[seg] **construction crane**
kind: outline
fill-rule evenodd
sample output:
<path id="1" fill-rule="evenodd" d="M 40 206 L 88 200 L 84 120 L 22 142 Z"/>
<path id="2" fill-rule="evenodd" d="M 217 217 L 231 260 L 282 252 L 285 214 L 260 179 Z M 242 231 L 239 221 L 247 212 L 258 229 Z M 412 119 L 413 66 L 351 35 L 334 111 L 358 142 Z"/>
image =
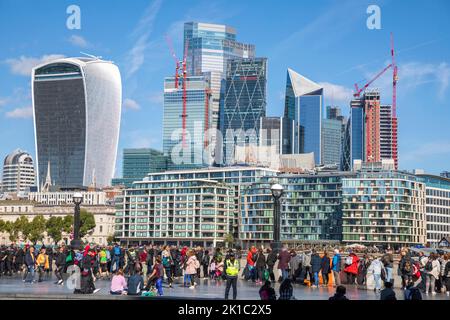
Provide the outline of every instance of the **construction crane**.
<path id="1" fill-rule="evenodd" d="M 167 34 L 166 36 L 166 41 L 176 65 L 175 76 L 175 81 L 174 85 L 175 89 L 179 89 L 181 80 L 182 96 L 182 105 L 183 103 L 181 119 L 182 117 L 182 144 L 183 150 L 186 146 L 186 129 L 187 107 L 187 66 L 186 62 L 187 56 L 188 42 L 186 39 L 184 51 L 183 60 L 180 61 L 177 57 L 175 53 L 171 39 Z"/>
<path id="2" fill-rule="evenodd" d="M 395 57 L 394 42 L 393 33 L 391 33 L 391 63 L 387 66 L 381 71 L 377 74 L 376 74 L 374 78 L 369 81 L 361 88 L 358 87 L 358 84 L 355 84 L 355 93 L 352 95 L 356 98 L 359 98 L 362 92 L 366 90 L 372 83 L 380 77 L 388 70 L 392 68 L 393 73 L 392 92 L 392 114 L 391 118 L 392 124 L 392 155 L 394 159 L 396 169 L 398 167 L 397 148 L 397 126 L 396 103 L 397 93 L 396 93 L 398 77 L 398 68 L 396 64 Z M 370 154 L 370 141 L 368 141 L 368 146 L 367 148 Z M 371 154 L 368 155 L 371 157 Z"/>
<path id="3" fill-rule="evenodd" d="M 175 88 L 178 89 L 179 77 L 179 71 L 180 63 L 176 55 L 174 50 L 172 40 L 166 33 L 165 38 L 170 51 L 171 55 L 173 58 L 176 65 L 175 78 Z"/>
<path id="4" fill-rule="evenodd" d="M 368 87 L 376 80 L 382 75 L 390 68 L 392 67 L 392 63 L 387 66 L 381 71 L 372 79 L 361 88 L 359 88 L 357 83 L 355 83 L 355 93 L 352 95 L 356 98 L 359 98 L 361 93 Z"/>
<path id="5" fill-rule="evenodd" d="M 397 126 L 398 126 L 396 110 L 397 87 L 398 75 L 398 68 L 396 64 L 395 58 L 394 43 L 393 33 L 391 33 L 391 63 L 393 70 L 393 81 L 392 104 L 392 153 L 394 160 L 396 170 L 398 167 L 397 139 Z"/>

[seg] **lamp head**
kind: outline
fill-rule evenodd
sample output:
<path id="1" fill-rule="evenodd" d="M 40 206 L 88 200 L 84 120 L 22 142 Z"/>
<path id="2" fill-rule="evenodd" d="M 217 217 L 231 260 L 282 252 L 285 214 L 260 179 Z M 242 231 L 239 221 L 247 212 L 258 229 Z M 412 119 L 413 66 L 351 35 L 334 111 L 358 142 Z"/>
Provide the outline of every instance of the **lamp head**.
<path id="1" fill-rule="evenodd" d="M 73 198 L 73 202 L 78 205 L 82 203 L 83 197 L 83 195 L 81 193 L 77 192 L 75 194 L 74 192 Z"/>
<path id="2" fill-rule="evenodd" d="M 278 184 L 275 184 L 271 186 L 271 191 L 274 198 L 280 198 L 282 194 L 284 189 L 282 185 Z"/>

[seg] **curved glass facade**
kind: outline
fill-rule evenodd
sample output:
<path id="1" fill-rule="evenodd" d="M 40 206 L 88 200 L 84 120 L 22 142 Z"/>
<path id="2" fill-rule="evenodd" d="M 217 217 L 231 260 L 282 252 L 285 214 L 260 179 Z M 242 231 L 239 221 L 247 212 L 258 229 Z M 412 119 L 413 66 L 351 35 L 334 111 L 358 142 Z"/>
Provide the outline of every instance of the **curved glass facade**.
<path id="1" fill-rule="evenodd" d="M 45 180 L 49 162 L 51 169 L 51 180 L 54 185 L 65 187 L 76 187 L 89 185 L 93 180 L 93 173 L 98 186 L 105 186 L 110 185 L 114 172 L 117 151 L 121 106 L 121 82 L 119 70 L 112 63 L 96 59 L 83 59 L 69 58 L 59 60 L 37 67 L 33 71 L 33 81 L 32 85 L 36 151 L 38 171 L 38 185 Z"/>

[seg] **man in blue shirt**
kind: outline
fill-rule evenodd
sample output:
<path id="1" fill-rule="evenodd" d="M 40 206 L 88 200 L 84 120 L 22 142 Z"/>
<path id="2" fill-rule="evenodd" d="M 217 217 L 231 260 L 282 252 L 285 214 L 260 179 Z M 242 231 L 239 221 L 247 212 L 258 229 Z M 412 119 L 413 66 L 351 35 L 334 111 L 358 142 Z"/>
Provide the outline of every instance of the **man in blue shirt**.
<path id="1" fill-rule="evenodd" d="M 341 269 L 341 257 L 338 249 L 335 249 L 334 251 L 334 255 L 332 261 L 332 268 L 334 280 L 334 285 L 337 286 L 341 285 L 340 275 Z"/>

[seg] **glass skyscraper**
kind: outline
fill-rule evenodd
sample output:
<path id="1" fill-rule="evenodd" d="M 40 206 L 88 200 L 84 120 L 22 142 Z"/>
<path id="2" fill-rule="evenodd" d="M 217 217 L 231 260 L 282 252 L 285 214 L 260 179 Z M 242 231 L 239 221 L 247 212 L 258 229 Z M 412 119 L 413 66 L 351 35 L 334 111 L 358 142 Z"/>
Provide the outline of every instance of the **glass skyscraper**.
<path id="1" fill-rule="evenodd" d="M 37 185 L 44 181 L 49 167 L 51 167 L 51 180 L 54 185 L 64 187 L 70 187 L 89 186 L 95 179 L 97 187 L 109 186 L 114 173 L 119 135 L 122 95 L 121 80 L 119 69 L 111 62 L 93 58 L 81 57 L 60 59 L 35 67 L 32 72 L 32 90 L 37 168 Z"/>
<path id="2" fill-rule="evenodd" d="M 237 145 L 241 146 L 249 144 L 258 145 L 260 122 L 261 117 L 265 117 L 266 113 L 267 58 L 250 58 L 248 59 L 234 59 L 228 60 L 226 78 L 223 93 L 220 117 L 220 130 L 223 136 L 224 156 L 223 162 L 228 164 L 234 160 L 234 147 Z"/>
<path id="3" fill-rule="evenodd" d="M 350 168 L 354 167 L 353 166 L 354 160 L 360 160 L 364 161 L 365 157 L 364 156 L 365 153 L 364 148 L 364 111 L 363 105 L 359 99 L 357 100 L 351 100 L 350 119 Z"/>
<path id="4" fill-rule="evenodd" d="M 113 185 L 124 185 L 127 187 L 131 187 L 132 183 L 135 181 L 141 180 L 150 173 L 162 172 L 167 169 L 167 161 L 162 152 L 151 148 L 132 148 L 130 149 L 124 149 L 123 153 L 122 172 L 123 178 L 113 179 Z"/>
<path id="5" fill-rule="evenodd" d="M 185 144 L 183 147 L 183 126 L 182 122 L 183 116 L 183 90 L 181 84 L 175 89 L 175 78 L 171 77 L 165 78 L 164 87 L 163 137 L 163 153 L 168 159 L 168 169 L 186 169 L 204 167 L 210 164 L 203 162 L 203 149 L 206 137 L 205 133 L 209 128 L 211 121 L 211 111 L 209 107 L 211 98 L 209 91 L 209 83 L 208 79 L 202 76 L 186 77 L 186 113 Z"/>
<path id="6" fill-rule="evenodd" d="M 306 153 L 314 152 L 315 162 L 321 164 L 321 146 L 322 148 L 321 137 L 322 108 L 323 100 L 323 88 L 319 85 L 290 69 L 288 69 L 287 76 L 284 116 L 287 122 L 292 121 L 292 127 L 290 132 L 285 132 L 283 139 L 283 153 L 291 154 Z"/>
<path id="7" fill-rule="evenodd" d="M 340 167 L 342 158 L 344 138 L 346 118 L 341 115 L 341 110 L 339 107 L 335 107 L 327 106 L 326 111 L 326 118 L 322 122 L 322 163 L 326 165 L 337 164 L 338 167 Z"/>
<path id="8" fill-rule="evenodd" d="M 232 58 L 253 58 L 255 55 L 255 45 L 241 43 L 236 41 L 236 32 L 234 28 L 224 25 L 194 22 L 189 22 L 184 24 L 184 47 L 187 47 L 187 70 L 188 76 L 199 76 L 204 75 L 209 77 L 211 82 L 212 104 L 211 102 L 212 117 L 211 128 L 218 128 L 219 106 L 221 82 L 225 75 L 228 60 Z"/>
<path id="9" fill-rule="evenodd" d="M 334 119 L 322 119 L 322 163 L 326 165 L 330 165 L 335 164 L 339 166 L 340 165 L 341 155 L 342 131 L 342 124 L 340 120 Z"/>

